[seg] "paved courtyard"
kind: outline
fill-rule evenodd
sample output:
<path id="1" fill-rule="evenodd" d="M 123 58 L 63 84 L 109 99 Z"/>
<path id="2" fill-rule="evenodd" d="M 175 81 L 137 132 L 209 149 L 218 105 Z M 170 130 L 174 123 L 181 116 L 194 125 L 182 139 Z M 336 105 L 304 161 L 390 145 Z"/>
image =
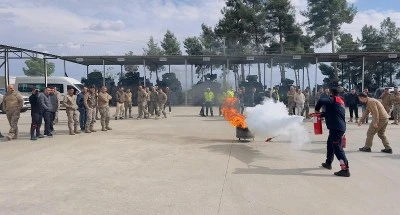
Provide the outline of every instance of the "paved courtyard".
<path id="1" fill-rule="evenodd" d="M 158 120 L 111 120 L 112 131 L 68 136 L 65 114 L 62 110 L 60 123 L 55 126 L 57 132 L 54 138 L 46 138 L 33 142 L 29 140 L 30 113 L 23 113 L 20 120 L 20 139 L 13 141 L 0 143 L 0 214 L 170 214 L 224 214 L 228 215 L 241 214 L 399 214 L 398 197 L 400 193 L 400 126 L 390 125 L 387 132 L 394 151 L 393 155 L 382 154 L 379 150 L 383 147 L 378 138 L 375 139 L 372 153 L 358 153 L 358 148 L 363 146 L 367 125 L 358 128 L 355 124 L 348 124 L 347 145 L 346 151 L 350 164 L 351 178 L 341 178 L 333 176 L 333 171 L 339 171 L 339 163 L 335 160 L 332 171 L 318 167 L 325 159 L 326 127 L 322 136 L 314 136 L 312 132 L 312 122 L 307 122 L 312 142 L 301 146 L 290 143 L 289 138 L 279 137 L 270 143 L 265 143 L 263 137 L 244 143 L 238 142 L 235 136 L 235 129 L 220 117 L 202 118 L 197 116 L 199 109 L 194 107 L 173 107 L 173 113 L 168 119 Z M 5 115 L 0 114 L 0 130 L 4 135 L 9 129 Z M 95 127 L 99 129 L 99 121 Z"/>

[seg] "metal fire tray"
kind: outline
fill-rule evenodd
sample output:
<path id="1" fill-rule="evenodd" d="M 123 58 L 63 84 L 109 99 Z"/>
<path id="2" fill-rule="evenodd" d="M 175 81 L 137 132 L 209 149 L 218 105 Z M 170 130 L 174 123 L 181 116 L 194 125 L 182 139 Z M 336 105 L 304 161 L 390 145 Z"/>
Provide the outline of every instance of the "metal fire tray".
<path id="1" fill-rule="evenodd" d="M 253 139 L 254 142 L 254 135 L 250 132 L 248 128 L 244 128 L 238 127 L 236 129 L 236 138 L 240 139 L 238 140 L 241 141 L 239 140 Z"/>

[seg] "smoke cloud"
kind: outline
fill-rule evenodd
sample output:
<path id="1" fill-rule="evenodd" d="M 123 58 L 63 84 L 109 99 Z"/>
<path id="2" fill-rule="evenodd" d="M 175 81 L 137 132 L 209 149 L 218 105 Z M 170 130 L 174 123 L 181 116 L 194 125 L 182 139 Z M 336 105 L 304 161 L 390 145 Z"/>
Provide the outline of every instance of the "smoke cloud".
<path id="1" fill-rule="evenodd" d="M 303 121 L 304 117 L 300 116 L 289 116 L 286 106 L 281 102 L 276 103 L 270 99 L 265 99 L 262 104 L 254 107 L 249 107 L 245 109 L 246 122 L 250 131 L 256 136 L 264 138 L 275 137 L 280 136 L 289 137 L 292 143 L 297 145 L 301 145 L 310 141 L 309 137 L 308 132 L 304 126 Z"/>

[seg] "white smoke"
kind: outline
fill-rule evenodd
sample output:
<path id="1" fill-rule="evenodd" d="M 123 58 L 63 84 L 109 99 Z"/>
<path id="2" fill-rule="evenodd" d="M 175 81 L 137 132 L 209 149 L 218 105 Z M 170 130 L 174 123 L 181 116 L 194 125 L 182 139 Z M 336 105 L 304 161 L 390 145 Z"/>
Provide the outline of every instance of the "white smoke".
<path id="1" fill-rule="evenodd" d="M 276 103 L 271 99 L 265 99 L 262 104 L 254 107 L 249 107 L 245 109 L 246 122 L 250 131 L 257 137 L 267 138 L 280 136 L 289 137 L 292 143 L 299 145 L 309 142 L 309 138 L 308 133 L 306 129 L 303 124 L 304 117 L 300 116 L 289 116 L 286 106 L 281 102 Z"/>

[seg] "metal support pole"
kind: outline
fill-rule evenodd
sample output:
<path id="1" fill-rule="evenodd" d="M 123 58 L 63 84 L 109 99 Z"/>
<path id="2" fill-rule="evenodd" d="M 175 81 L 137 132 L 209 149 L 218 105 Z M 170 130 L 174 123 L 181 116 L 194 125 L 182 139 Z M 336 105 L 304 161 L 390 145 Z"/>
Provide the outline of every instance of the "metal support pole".
<path id="1" fill-rule="evenodd" d="M 86 72 L 86 76 L 87 74 L 86 78 L 88 78 L 89 70 L 89 65 L 87 65 Z"/>
<path id="2" fill-rule="evenodd" d="M 185 59 L 185 89 L 186 87 L 185 92 L 185 106 L 189 105 L 188 104 L 188 80 L 187 76 L 188 70 L 187 63 L 187 59 Z"/>
<path id="3" fill-rule="evenodd" d="M 105 61 L 103 58 L 103 86 L 106 86 L 105 79 L 105 74 L 106 76 L 105 69 L 106 71 L 105 66 Z"/>
<path id="4" fill-rule="evenodd" d="M 67 61 L 63 60 L 63 64 L 64 74 L 65 77 L 69 77 L 68 76 L 66 72 L 66 62 Z"/>
<path id="5" fill-rule="evenodd" d="M 271 58 L 271 62 L 270 67 L 271 65 L 270 76 L 270 87 L 271 89 L 270 94 L 270 98 L 272 98 L 273 88 L 272 84 L 273 74 L 273 58 Z"/>
<path id="6" fill-rule="evenodd" d="M 143 62 L 144 74 L 143 80 L 144 78 L 144 87 L 146 87 L 146 62 L 144 58 Z"/>
<path id="7" fill-rule="evenodd" d="M 191 99 L 192 98 L 191 102 L 192 100 L 192 106 L 194 103 L 194 86 L 193 88 L 194 84 L 194 80 L 192 79 L 194 79 L 193 68 L 193 63 L 191 66 L 191 85 L 192 93 L 191 97 L 192 95 Z"/>
<path id="8" fill-rule="evenodd" d="M 4 56 L 4 63 L 5 79 L 6 90 L 8 90 L 8 85 L 10 84 L 9 77 L 9 60 L 8 51 L 9 50 L 5 49 Z"/>
<path id="9" fill-rule="evenodd" d="M 365 75 L 365 56 L 363 56 L 362 63 L 362 89 L 360 91 L 364 89 L 364 83 L 365 79 L 364 81 Z"/>
<path id="10" fill-rule="evenodd" d="M 317 80 L 318 76 L 318 57 L 316 57 L 316 63 L 315 78 L 315 96 L 317 95 L 318 89 L 317 90 L 318 86 Z M 315 101 L 315 105 L 316 103 L 318 101 Z"/>
<path id="11" fill-rule="evenodd" d="M 263 73 L 264 79 L 263 78 L 264 88 L 264 92 L 265 92 L 267 88 L 266 85 L 266 76 L 265 78 L 266 74 L 266 63 L 264 63 L 264 75 Z"/>
<path id="12" fill-rule="evenodd" d="M 48 86 L 48 82 L 47 78 L 48 76 L 48 72 L 46 62 L 46 58 L 44 58 L 44 64 L 45 78 L 45 86 L 47 87 Z"/>
<path id="13" fill-rule="evenodd" d="M 123 77 L 123 65 L 121 65 L 120 79 L 124 78 Z"/>

